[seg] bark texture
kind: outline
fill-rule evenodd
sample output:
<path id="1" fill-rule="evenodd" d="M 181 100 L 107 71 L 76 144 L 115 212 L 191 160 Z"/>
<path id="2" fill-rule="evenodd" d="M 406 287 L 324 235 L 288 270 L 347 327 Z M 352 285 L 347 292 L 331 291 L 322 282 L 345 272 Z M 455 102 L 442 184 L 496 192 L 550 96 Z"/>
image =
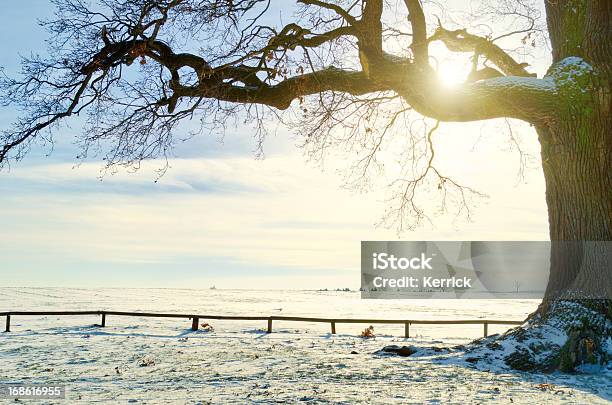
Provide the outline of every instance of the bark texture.
<path id="1" fill-rule="evenodd" d="M 549 29 L 553 51 L 554 62 L 563 66 L 551 68 L 550 74 L 556 81 L 562 101 L 554 119 L 538 129 L 546 187 L 546 198 L 549 216 L 550 236 L 552 243 L 550 278 L 543 309 L 550 308 L 549 302 L 556 299 L 589 298 L 600 301 L 594 304 L 610 317 L 611 279 L 612 260 L 609 243 L 603 241 L 612 241 L 612 160 L 611 78 L 610 61 L 612 56 L 610 10 L 610 1 L 564 1 L 546 2 Z M 583 58 L 587 65 L 578 61 L 565 65 L 563 61 L 576 57 Z M 575 241 L 599 241 L 600 243 L 586 242 L 580 243 Z"/>

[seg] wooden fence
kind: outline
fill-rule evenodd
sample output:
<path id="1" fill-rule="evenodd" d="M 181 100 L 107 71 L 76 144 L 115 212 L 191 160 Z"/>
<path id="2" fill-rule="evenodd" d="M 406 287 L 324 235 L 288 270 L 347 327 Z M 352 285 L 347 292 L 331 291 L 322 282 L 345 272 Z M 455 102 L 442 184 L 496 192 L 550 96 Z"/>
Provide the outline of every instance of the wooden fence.
<path id="1" fill-rule="evenodd" d="M 154 317 L 163 318 L 178 318 L 192 320 L 191 329 L 194 331 L 198 330 L 200 320 L 256 320 L 267 321 L 267 333 L 272 333 L 273 321 L 286 321 L 320 323 L 329 323 L 331 327 L 331 333 L 336 335 L 336 324 L 345 323 L 386 324 L 404 324 L 405 338 L 410 338 L 410 325 L 472 324 L 482 324 L 485 338 L 488 334 L 488 325 L 522 325 L 524 321 L 492 320 L 486 319 L 464 320 L 425 320 L 403 319 L 366 319 L 332 318 L 303 317 L 293 316 L 244 316 L 222 315 L 177 314 L 167 313 L 128 312 L 116 311 L 12 311 L 10 312 L 0 312 L 0 316 L 6 316 L 6 325 L 5 332 L 10 332 L 11 318 L 17 316 L 61 316 L 94 315 L 101 316 L 99 327 L 105 327 L 108 316 Z"/>

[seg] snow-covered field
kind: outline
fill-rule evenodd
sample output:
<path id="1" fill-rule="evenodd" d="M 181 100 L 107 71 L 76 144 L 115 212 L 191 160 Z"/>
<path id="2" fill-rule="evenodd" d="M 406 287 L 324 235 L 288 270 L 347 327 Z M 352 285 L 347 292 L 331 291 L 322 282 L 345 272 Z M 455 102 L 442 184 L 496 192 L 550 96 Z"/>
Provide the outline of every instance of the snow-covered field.
<path id="1" fill-rule="evenodd" d="M 609 370 L 590 375 L 530 374 L 499 370 L 481 371 L 466 363 L 443 357 L 387 357 L 373 353 L 386 345 L 445 346 L 465 343 L 482 335 L 482 325 L 412 325 L 410 339 L 403 339 L 403 326 L 375 325 L 375 339 L 357 337 L 366 324 L 338 324 L 336 336 L 329 333 L 329 324 L 274 322 L 274 334 L 265 334 L 266 321 L 211 321 L 215 332 L 191 331 L 189 320 L 108 316 L 106 329 L 95 327 L 98 316 L 58 317 L 16 317 L 12 319 L 12 333 L 0 333 L 0 383 L 42 383 L 67 385 L 67 400 L 58 403 L 86 402 L 137 403 L 328 403 L 398 403 L 457 404 L 480 403 L 608 403 L 612 398 L 612 374 Z M 109 310 L 247 315 L 287 315 L 337 317 L 437 319 L 522 319 L 536 308 L 538 301 L 448 300 L 361 300 L 356 292 L 155 289 L 118 289 L 0 288 L 0 312 L 14 310 Z M 489 334 L 503 332 L 507 326 L 489 326 Z"/>

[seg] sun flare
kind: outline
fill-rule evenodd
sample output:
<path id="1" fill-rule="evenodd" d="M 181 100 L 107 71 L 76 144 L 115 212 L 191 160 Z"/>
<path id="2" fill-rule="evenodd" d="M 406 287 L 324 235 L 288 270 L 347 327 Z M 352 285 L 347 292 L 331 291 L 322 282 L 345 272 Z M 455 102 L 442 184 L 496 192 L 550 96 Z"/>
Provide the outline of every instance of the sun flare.
<path id="1" fill-rule="evenodd" d="M 444 86 L 449 87 L 454 87 L 464 82 L 469 74 L 469 69 L 468 69 L 460 63 L 451 61 L 446 61 L 438 66 L 437 73 L 440 81 Z"/>

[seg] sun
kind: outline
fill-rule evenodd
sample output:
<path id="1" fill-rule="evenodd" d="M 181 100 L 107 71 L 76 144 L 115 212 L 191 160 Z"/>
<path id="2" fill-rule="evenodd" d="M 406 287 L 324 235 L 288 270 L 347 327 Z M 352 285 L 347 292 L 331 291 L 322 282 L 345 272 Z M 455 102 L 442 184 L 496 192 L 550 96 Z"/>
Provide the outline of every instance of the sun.
<path id="1" fill-rule="evenodd" d="M 469 73 L 469 68 L 467 69 L 463 64 L 458 61 L 453 61 L 449 60 L 443 62 L 439 64 L 437 71 L 438 76 L 440 81 L 444 86 L 449 87 L 455 87 L 464 82 L 465 82 L 466 78 Z"/>
<path id="2" fill-rule="evenodd" d="M 449 62 L 447 63 L 441 63 L 438 67 L 438 77 L 441 83 L 446 87 L 455 87 L 459 85 L 464 82 L 468 74 L 460 65 Z"/>

